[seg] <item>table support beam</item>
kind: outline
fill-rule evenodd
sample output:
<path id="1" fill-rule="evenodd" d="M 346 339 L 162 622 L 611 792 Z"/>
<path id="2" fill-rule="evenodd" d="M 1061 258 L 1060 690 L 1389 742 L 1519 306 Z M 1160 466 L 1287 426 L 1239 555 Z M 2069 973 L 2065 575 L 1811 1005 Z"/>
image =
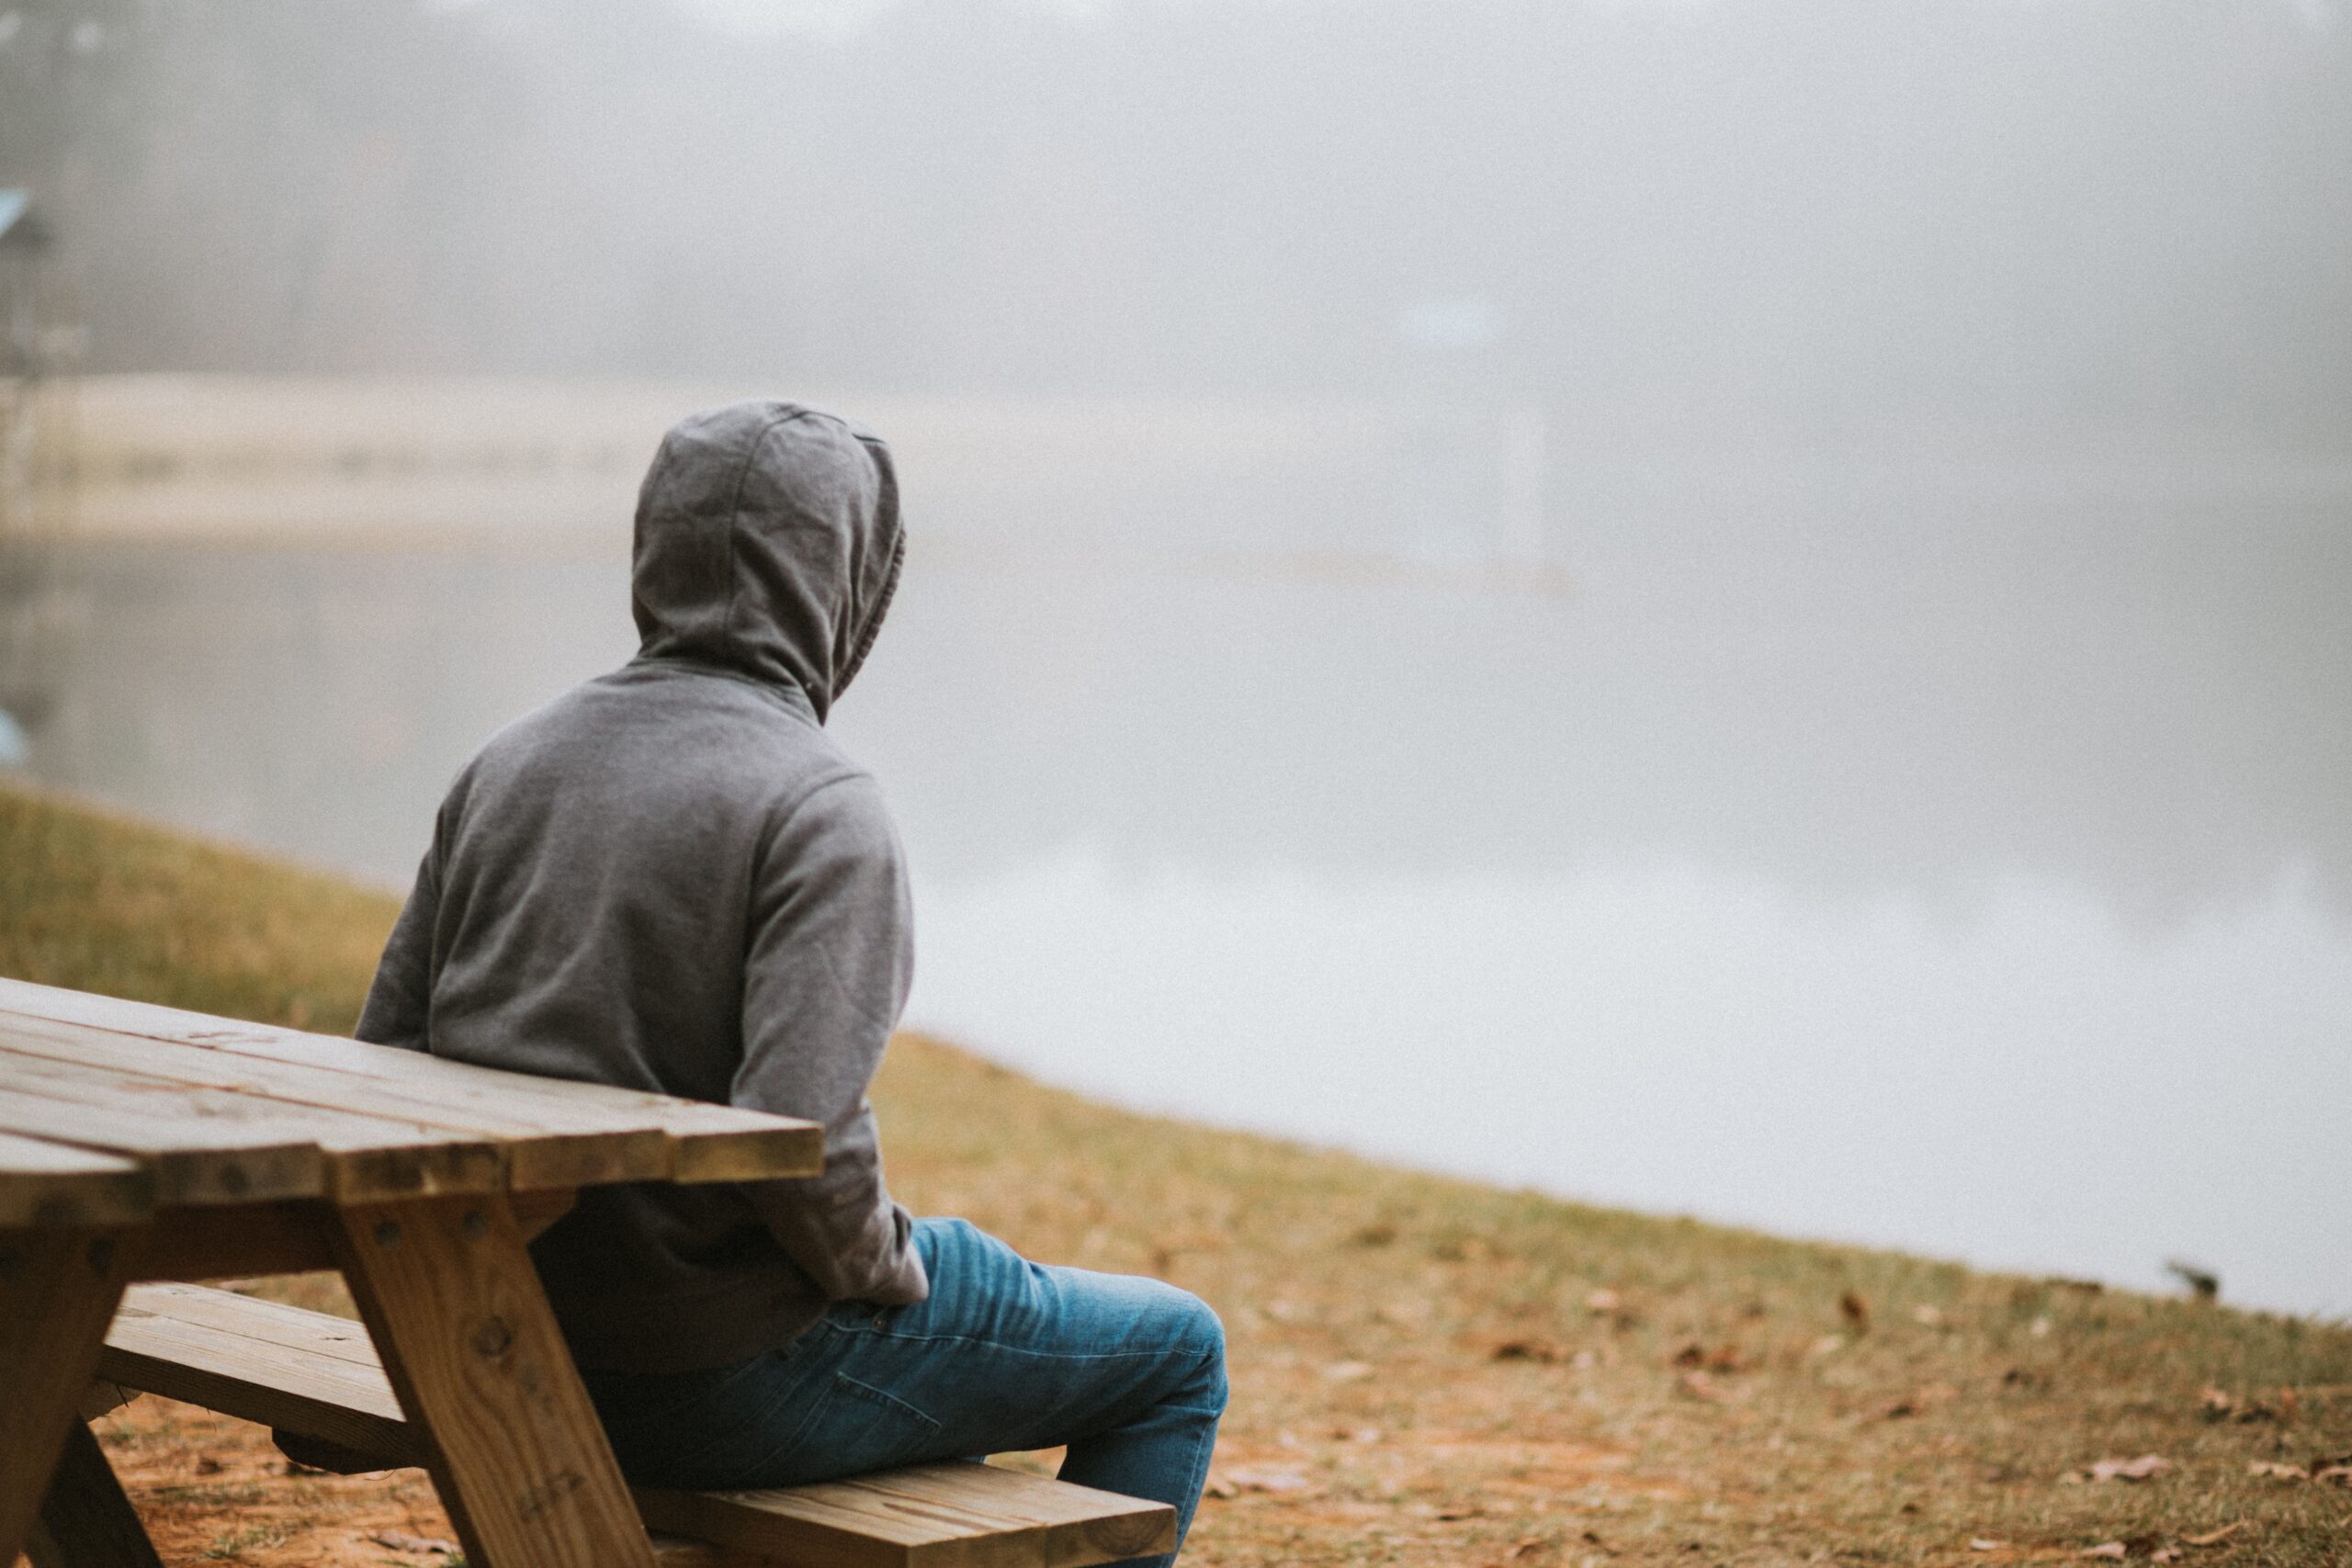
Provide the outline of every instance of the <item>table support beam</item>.
<path id="1" fill-rule="evenodd" d="M 86 1426 L 77 1421 L 71 1427 L 52 1475 L 28 1549 L 33 1568 L 162 1568 L 161 1561 L 95 1436 Z"/>
<path id="2" fill-rule="evenodd" d="M 114 1228 L 62 1227 L 0 1232 L 0 1562 L 13 1562 L 27 1543 L 59 1455 L 79 1420 L 79 1408 L 94 1376 L 106 1331 L 124 1289 L 129 1248 L 124 1232 Z"/>
<path id="3" fill-rule="evenodd" d="M 426 1434 L 428 1468 L 471 1563 L 485 1568 L 655 1568 L 652 1551 L 636 1507 L 563 1340 L 505 1199 L 495 1195 L 427 1199 L 347 1207 L 335 1212 L 340 1262 L 402 1408 Z"/>

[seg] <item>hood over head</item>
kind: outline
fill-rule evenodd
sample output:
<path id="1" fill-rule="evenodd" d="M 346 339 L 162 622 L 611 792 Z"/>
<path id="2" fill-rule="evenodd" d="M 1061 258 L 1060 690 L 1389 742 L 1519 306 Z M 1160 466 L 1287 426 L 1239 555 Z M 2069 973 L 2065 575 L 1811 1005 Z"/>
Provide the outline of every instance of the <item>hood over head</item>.
<path id="1" fill-rule="evenodd" d="M 861 665 L 879 628 L 900 570 L 904 548 L 895 470 L 888 446 L 879 437 L 835 416 L 787 402 L 761 399 L 690 415 L 668 432 L 642 483 L 635 522 L 632 601 L 642 656 L 688 658 L 801 689 L 821 722 Z"/>

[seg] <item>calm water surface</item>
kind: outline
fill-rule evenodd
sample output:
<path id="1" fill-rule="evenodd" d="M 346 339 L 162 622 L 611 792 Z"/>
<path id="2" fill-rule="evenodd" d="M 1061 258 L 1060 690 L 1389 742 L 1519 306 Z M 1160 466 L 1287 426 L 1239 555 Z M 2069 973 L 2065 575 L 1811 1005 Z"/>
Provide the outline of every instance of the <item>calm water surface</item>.
<path id="1" fill-rule="evenodd" d="M 1080 517 L 925 516 L 890 630 L 835 722 L 897 802 L 918 870 L 922 948 L 913 1020 L 1043 1075 L 1127 1103 L 1290 1134 L 1578 1197 L 2154 1287 L 2168 1257 L 2219 1270 L 2229 1299 L 2331 1315 L 2352 1312 L 2352 488 L 2341 471 L 2279 468 L 1699 468 L 1566 464 L 1553 486 L 1549 548 L 1566 583 L 1487 570 L 1476 533 L 1392 528 L 1371 556 L 1332 555 L 1349 525 L 1285 491 L 1283 513 L 1110 530 Z M 495 725 L 628 653 L 623 474 L 609 515 L 564 532 L 413 543 L 85 544 L 62 563 L 75 629 L 34 764 L 40 777 L 158 817 L 403 884 L 448 775 Z"/>

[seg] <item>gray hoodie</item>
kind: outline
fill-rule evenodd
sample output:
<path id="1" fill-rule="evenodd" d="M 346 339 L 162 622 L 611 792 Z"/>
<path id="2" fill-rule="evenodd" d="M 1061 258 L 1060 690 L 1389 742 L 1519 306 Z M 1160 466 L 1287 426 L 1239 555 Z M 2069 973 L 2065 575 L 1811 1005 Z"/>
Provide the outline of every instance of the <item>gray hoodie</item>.
<path id="1" fill-rule="evenodd" d="M 911 922 L 902 852 L 875 782 L 837 749 L 820 724 L 870 648 L 895 585 L 903 551 L 893 463 L 882 441 L 829 414 L 762 400 L 691 416 L 668 434 L 641 487 L 631 584 L 640 655 L 503 729 L 459 774 L 438 812 L 432 844 L 383 956 L 356 1032 L 361 1038 L 533 1074 L 592 1080 L 806 1117 L 825 1125 L 827 1167 L 820 1178 L 711 1187 L 640 1184 L 584 1189 L 577 1208 L 534 1244 L 533 1256 L 579 1361 L 594 1368 L 666 1371 L 725 1365 L 789 1343 L 834 1300 L 911 1303 L 928 1292 L 905 1212 L 887 1195 L 867 1089 L 911 978 Z"/>

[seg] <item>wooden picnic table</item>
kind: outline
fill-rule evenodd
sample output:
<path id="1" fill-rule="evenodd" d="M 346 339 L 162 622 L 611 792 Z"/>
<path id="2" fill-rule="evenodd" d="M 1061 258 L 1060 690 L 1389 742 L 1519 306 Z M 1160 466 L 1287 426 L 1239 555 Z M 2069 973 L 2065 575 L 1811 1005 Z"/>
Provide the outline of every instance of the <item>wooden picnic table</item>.
<path id="1" fill-rule="evenodd" d="M 526 1240 L 566 1211 L 578 1186 L 627 1180 L 714 1181 L 812 1175 L 821 1168 L 821 1131 L 814 1123 L 637 1091 L 503 1072 L 388 1047 L 0 979 L 0 1566 L 23 1551 L 62 1453 L 86 1465 L 96 1453 L 77 1418 L 118 1304 L 131 1281 L 202 1280 L 331 1268 L 343 1271 L 402 1407 L 422 1432 L 425 1463 L 471 1562 L 482 1568 L 654 1567 L 647 1534 L 528 1259 Z"/>

